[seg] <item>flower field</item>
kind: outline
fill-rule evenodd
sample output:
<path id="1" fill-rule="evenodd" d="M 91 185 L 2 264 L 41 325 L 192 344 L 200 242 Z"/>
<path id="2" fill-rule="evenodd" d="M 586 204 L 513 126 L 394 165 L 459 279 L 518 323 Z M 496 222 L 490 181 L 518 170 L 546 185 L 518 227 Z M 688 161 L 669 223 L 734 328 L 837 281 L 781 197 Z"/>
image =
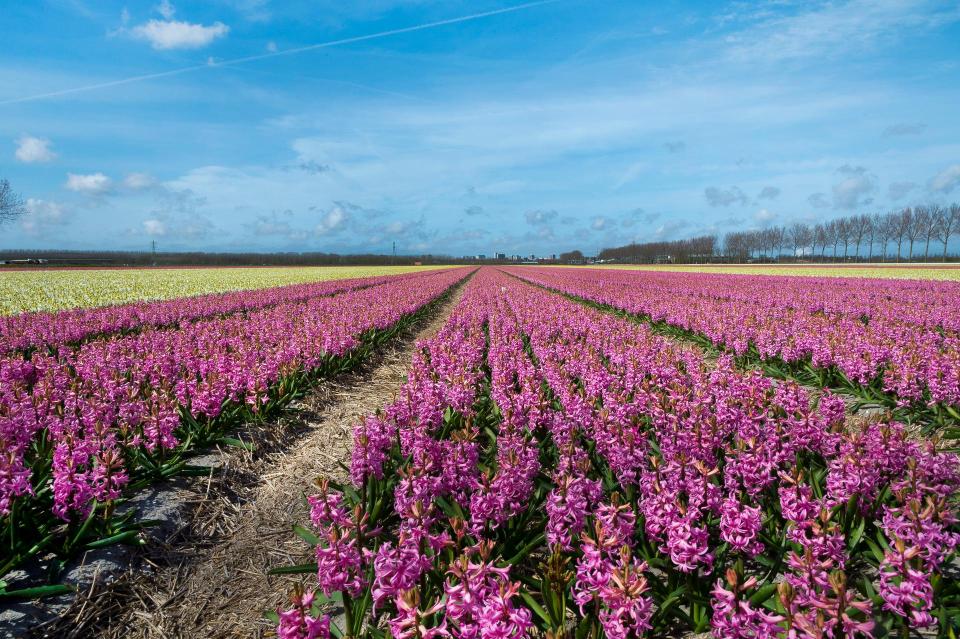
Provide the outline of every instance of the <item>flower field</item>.
<path id="1" fill-rule="evenodd" d="M 394 401 L 355 425 L 349 482 L 322 480 L 309 498 L 311 519 L 294 529 L 312 548 L 313 562 L 276 568 L 278 573 L 311 573 L 308 587 L 293 590 L 290 604 L 272 614 L 278 637 L 513 638 L 664 637 L 711 631 L 717 637 L 834 637 L 955 636 L 960 632 L 960 587 L 957 562 L 960 461 L 945 439 L 957 423 L 955 284 L 765 279 L 562 269 L 483 269 L 474 275 L 441 331 L 418 345 L 405 385 Z M 852 418 L 847 397 L 815 383 L 827 370 L 892 401 L 887 412 Z M 775 375 L 754 364 L 775 359 L 784 367 Z M 800 380 L 799 362 L 813 372 Z"/>
<path id="2" fill-rule="evenodd" d="M 960 423 L 960 288 L 960 284 L 927 281 L 830 278 L 810 278 L 606 271 L 599 278 L 596 271 L 537 269 L 517 273 L 528 281 L 679 328 L 735 355 L 764 364 L 776 377 L 795 375 L 804 381 L 860 394 L 865 400 L 912 408 L 914 413 L 929 412 L 937 423 Z"/>
<path id="3" fill-rule="evenodd" d="M 232 295 L 111 309 L 106 315 L 96 312 L 22 317 L 37 323 L 36 331 L 21 334 L 0 359 L 0 527 L 3 543 L 0 553 L 0 578 L 37 557 L 67 558 L 85 550 L 138 539 L 139 523 L 114 514 L 123 497 L 148 484 L 188 470 L 191 451 L 215 443 L 235 443 L 223 437 L 229 428 L 267 413 L 302 395 L 313 379 L 349 368 L 469 273 L 466 269 L 447 269 L 330 284 L 313 284 L 255 292 L 245 299 Z M 54 585 L 22 594 L 59 592 L 61 587 Z M 0 597 L 17 595 L 0 582 Z"/>
<path id="4" fill-rule="evenodd" d="M 193 296 L 351 278 L 357 278 L 422 271 L 433 267 L 376 266 L 372 267 L 309 267 L 111 269 L 0 270 L 0 316 L 28 312 L 53 311 Z"/>
<path id="5" fill-rule="evenodd" d="M 600 267 L 606 270 L 636 270 L 662 272 L 731 274 L 752 275 L 773 275 L 815 277 L 841 277 L 895 279 L 910 279 L 952 281 L 960 281 L 960 269 L 957 265 L 943 264 L 914 264 L 874 263 L 867 266 L 848 264 L 755 264 L 729 265 L 645 265 L 611 264 Z"/>

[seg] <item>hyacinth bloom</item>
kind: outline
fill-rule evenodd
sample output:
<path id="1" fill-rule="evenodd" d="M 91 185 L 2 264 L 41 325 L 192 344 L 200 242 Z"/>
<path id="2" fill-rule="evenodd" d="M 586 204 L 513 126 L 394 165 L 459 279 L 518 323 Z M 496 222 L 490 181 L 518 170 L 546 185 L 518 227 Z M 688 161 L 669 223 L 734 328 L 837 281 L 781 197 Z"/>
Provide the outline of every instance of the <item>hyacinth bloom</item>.
<path id="1" fill-rule="evenodd" d="M 61 319 L 77 329 L 56 340 L 44 331 L 32 332 L 0 358 L 0 516 L 13 551 L 0 559 L 0 565 L 14 566 L 32 553 L 30 540 L 76 534 L 58 522 L 79 526 L 100 503 L 102 516 L 79 532 L 113 535 L 109 523 L 113 503 L 132 482 L 167 470 L 195 437 L 216 437 L 228 425 L 286 401 L 315 374 L 349 363 L 344 359 L 375 331 L 385 331 L 432 301 L 470 273 L 463 268 L 256 292 L 244 301 L 243 293 L 151 304 L 153 311 L 123 315 L 123 308 L 69 312 Z M 333 565 L 351 561 L 359 572 L 365 565 L 360 542 L 338 521 L 323 536 L 329 542 L 317 559 Z M 325 584 L 327 592 L 362 588 L 364 581 L 355 573 Z M 19 317 L 2 324 L 8 328 L 26 320 Z"/>
<path id="2" fill-rule="evenodd" d="M 752 605 L 747 596 L 757 584 L 756 577 L 749 577 L 743 582 L 735 571 L 731 569 L 726 573 L 727 589 L 722 580 L 718 580 L 712 592 L 713 598 L 713 614 L 711 622 L 714 636 L 723 639 L 752 639 L 771 638 L 780 636 L 783 630 L 781 623 L 785 618 Z"/>
<path id="3" fill-rule="evenodd" d="M 369 287 L 388 282 L 410 280 L 418 277 L 418 272 L 404 275 L 345 279 L 197 296 L 158 301 L 153 301 L 51 312 L 26 313 L 0 316 L 0 354 L 39 348 L 58 349 L 96 337 L 166 326 L 172 326 L 211 317 L 268 308 L 282 304 L 306 301 L 311 299 Z"/>
<path id="4" fill-rule="evenodd" d="M 315 593 L 309 590 L 302 594 L 295 592 L 291 598 L 293 605 L 290 609 L 278 612 L 279 622 L 276 631 L 278 639 L 330 639 L 330 619 L 328 615 L 317 617 L 312 616 L 312 609 Z"/>
<path id="5" fill-rule="evenodd" d="M 561 271 L 546 269 L 510 270 L 526 280 L 695 332 L 741 356 L 752 348 L 762 359 L 777 359 L 787 362 L 808 362 L 820 369 L 836 367 L 850 380 L 865 385 L 880 377 L 884 388 L 904 403 L 934 403 L 960 407 L 960 326 L 955 309 L 960 307 L 960 287 L 956 283 L 909 280 L 756 276 L 630 271 Z"/>
<path id="6" fill-rule="evenodd" d="M 360 508 L 379 511 L 360 556 L 373 562 L 373 618 L 406 636 L 505 637 L 587 630 L 618 638 L 711 627 L 718 637 L 788 637 L 872 636 L 876 618 L 921 626 L 941 604 L 928 587 L 941 578 L 959 543 L 955 501 L 960 480 L 957 456 L 911 439 L 902 425 L 886 419 L 865 424 L 849 424 L 843 397 L 742 369 L 732 355 L 710 360 L 639 323 L 585 306 L 496 270 L 482 268 L 467 285 L 446 326 L 417 347 L 407 381 L 394 402 L 356 425 L 352 475 Z M 580 274 L 529 270 L 516 275 L 572 290 L 584 283 Z M 878 560 L 865 541 L 866 531 L 891 543 L 903 539 L 903 553 Z M 863 585 L 864 567 L 882 564 L 870 587 L 886 605 L 871 602 Z"/>

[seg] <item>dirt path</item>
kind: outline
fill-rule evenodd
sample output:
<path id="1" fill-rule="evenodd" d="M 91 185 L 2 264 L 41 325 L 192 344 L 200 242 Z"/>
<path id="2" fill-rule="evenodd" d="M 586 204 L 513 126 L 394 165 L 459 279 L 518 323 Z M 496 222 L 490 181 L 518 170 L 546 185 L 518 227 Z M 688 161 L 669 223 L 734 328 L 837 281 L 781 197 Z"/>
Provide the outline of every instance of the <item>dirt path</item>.
<path id="1" fill-rule="evenodd" d="M 349 464 L 353 423 L 393 400 L 404 382 L 416 340 L 430 337 L 439 330 L 462 295 L 463 286 L 432 315 L 414 327 L 379 359 L 375 366 L 335 382 L 325 382 L 317 391 L 278 419 L 277 431 L 296 433 L 292 440 L 258 459 L 234 451 L 223 454 L 223 465 L 209 481 L 193 483 L 191 499 L 195 504 L 190 525 L 160 556 L 148 561 L 156 567 L 152 575 L 134 577 L 114 587 L 109 603 L 98 602 L 95 596 L 87 602 L 93 608 L 71 622 L 68 614 L 63 622 L 87 627 L 80 636 L 111 638 L 195 638 L 272 637 L 272 625 L 263 618 L 263 612 L 284 602 L 293 583 L 314 581 L 315 576 L 267 576 L 269 568 L 312 561 L 312 549 L 292 533 L 292 524 L 309 524 L 309 512 L 303 494 L 312 494 L 315 478 L 346 479 L 346 472 L 338 463 Z"/>

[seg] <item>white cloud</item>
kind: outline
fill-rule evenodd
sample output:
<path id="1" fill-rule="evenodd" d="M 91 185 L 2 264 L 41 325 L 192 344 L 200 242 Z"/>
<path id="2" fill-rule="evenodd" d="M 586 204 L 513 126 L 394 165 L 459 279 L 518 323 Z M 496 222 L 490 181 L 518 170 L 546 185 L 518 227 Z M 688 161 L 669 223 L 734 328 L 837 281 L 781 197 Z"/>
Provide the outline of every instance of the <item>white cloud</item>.
<path id="1" fill-rule="evenodd" d="M 99 172 L 92 174 L 78 174 L 68 173 L 67 181 L 65 185 L 68 190 L 88 195 L 95 196 L 106 194 L 112 189 L 112 180 L 107 176 Z"/>
<path id="2" fill-rule="evenodd" d="M 781 189 L 771 186 L 765 186 L 761 191 L 758 196 L 759 199 L 775 199 L 781 194 Z"/>
<path id="3" fill-rule="evenodd" d="M 175 13 L 175 9 L 171 3 L 167 0 L 162 0 L 155 8 L 155 9 L 164 19 L 168 21 L 172 19 Z"/>
<path id="4" fill-rule="evenodd" d="M 816 208 L 827 208 L 829 204 L 824 194 L 819 192 L 813 194 L 808 197 L 808 201 L 810 205 Z"/>
<path id="5" fill-rule="evenodd" d="M 558 217 L 558 213 L 553 210 L 533 210 L 525 213 L 525 218 L 527 223 L 533 226 L 540 226 L 550 223 Z"/>
<path id="6" fill-rule="evenodd" d="M 899 123 L 887 126 L 882 134 L 886 137 L 898 136 L 921 135 L 925 130 L 927 125 L 920 123 Z"/>
<path id="7" fill-rule="evenodd" d="M 15 152 L 15 156 L 18 161 L 25 163 L 34 163 L 49 162 L 58 156 L 50 149 L 51 143 L 49 140 L 27 135 L 23 135 L 17 141 L 17 148 Z"/>
<path id="8" fill-rule="evenodd" d="M 777 218 L 777 214 L 770 211 L 766 209 L 762 209 L 754 214 L 754 219 L 758 222 L 762 224 L 766 224 Z"/>
<path id="9" fill-rule="evenodd" d="M 156 219 L 148 219 L 143 222 L 143 227 L 146 234 L 152 237 L 160 237 L 166 235 L 167 231 L 166 225 L 162 220 Z"/>
<path id="10" fill-rule="evenodd" d="M 200 48 L 208 45 L 216 39 L 225 36 L 229 31 L 229 27 L 220 21 L 208 26 L 180 21 L 162 20 L 153 19 L 146 23 L 133 28 L 130 32 L 136 38 L 148 41 L 154 49 L 160 50 L 179 49 L 191 49 Z"/>
<path id="11" fill-rule="evenodd" d="M 945 169 L 931 179 L 929 185 L 930 190 L 936 192 L 949 193 L 955 188 L 960 186 L 960 164 L 956 164 Z"/>
<path id="12" fill-rule="evenodd" d="M 316 233 L 319 235 L 335 232 L 343 228 L 349 219 L 347 212 L 339 205 L 334 205 L 321 219 L 320 223 L 316 227 Z"/>
<path id="13" fill-rule="evenodd" d="M 888 195 L 891 200 L 898 200 L 904 197 L 917 187 L 916 183 L 909 181 L 902 181 L 900 182 L 895 182 L 890 184 L 888 188 Z"/>
<path id="14" fill-rule="evenodd" d="M 737 204 L 744 206 L 749 203 L 749 199 L 746 195 L 739 187 L 734 186 L 729 189 L 725 189 L 714 187 L 708 187 L 703 191 L 709 205 L 715 207 L 723 207 Z"/>
<path id="15" fill-rule="evenodd" d="M 645 172 L 649 168 L 647 163 L 642 161 L 631 164 L 620 176 L 614 186 L 614 190 L 618 190 L 627 184 L 633 182 Z"/>
<path id="16" fill-rule="evenodd" d="M 591 228 L 594 230 L 602 230 L 606 228 L 608 223 L 608 219 L 603 216 L 597 216 L 592 219 Z"/>
<path id="17" fill-rule="evenodd" d="M 869 175 L 864 167 L 844 165 L 837 170 L 840 174 L 847 176 L 841 182 L 833 186 L 833 199 L 835 208 L 844 209 L 854 209 L 862 205 L 869 205 L 873 200 L 869 198 L 863 199 L 875 188 L 874 179 Z"/>
<path id="18" fill-rule="evenodd" d="M 49 229 L 63 224 L 66 220 L 67 212 L 63 205 L 56 202 L 39 199 L 28 198 L 25 205 L 26 212 L 20 221 L 21 228 L 30 235 L 41 235 Z"/>
<path id="19" fill-rule="evenodd" d="M 145 173 L 131 173 L 124 178 L 123 185 L 130 190 L 144 190 L 152 187 L 158 184 L 157 180 L 149 174 Z"/>

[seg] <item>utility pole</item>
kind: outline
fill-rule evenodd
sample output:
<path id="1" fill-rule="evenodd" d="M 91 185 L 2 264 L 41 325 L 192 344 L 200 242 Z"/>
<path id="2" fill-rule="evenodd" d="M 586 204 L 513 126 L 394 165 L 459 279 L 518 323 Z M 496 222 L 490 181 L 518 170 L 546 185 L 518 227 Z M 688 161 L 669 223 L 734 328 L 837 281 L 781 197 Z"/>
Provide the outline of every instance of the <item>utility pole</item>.
<path id="1" fill-rule="evenodd" d="M 151 244 L 152 252 L 152 265 L 156 267 L 156 240 L 152 240 Z"/>
<path id="2" fill-rule="evenodd" d="M 393 254 L 392 260 L 392 264 L 395 264 L 396 260 L 396 243 L 394 240 L 392 243 L 392 256 Z"/>

